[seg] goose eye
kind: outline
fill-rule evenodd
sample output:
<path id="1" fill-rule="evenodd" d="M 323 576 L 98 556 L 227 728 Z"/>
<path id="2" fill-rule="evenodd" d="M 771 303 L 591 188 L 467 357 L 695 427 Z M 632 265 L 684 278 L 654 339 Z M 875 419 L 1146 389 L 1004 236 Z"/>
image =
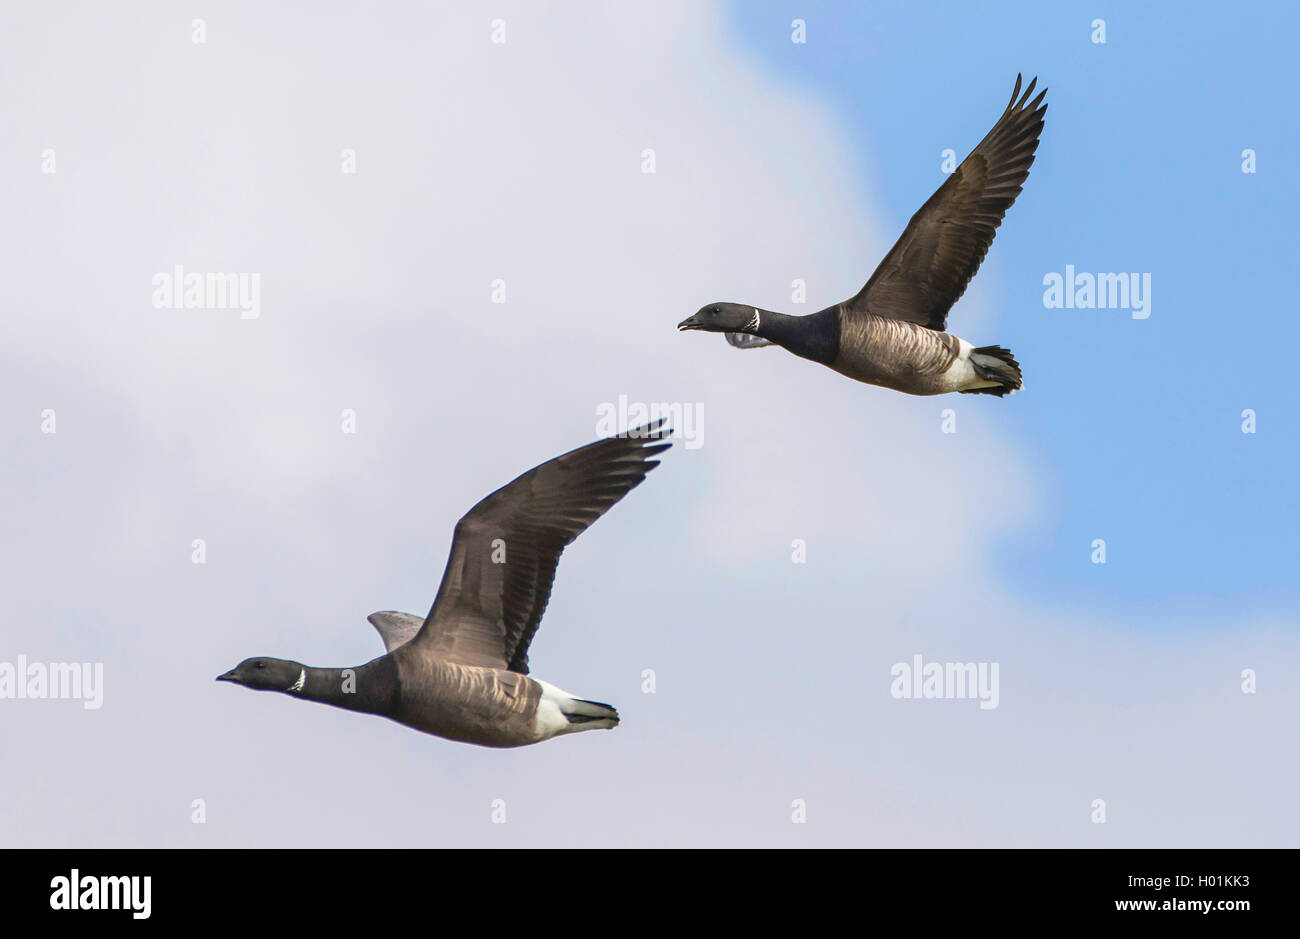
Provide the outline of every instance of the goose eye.
<path id="1" fill-rule="evenodd" d="M 259 669 L 263 669 L 265 667 L 263 662 L 258 662 L 256 663 L 255 664 L 255 668 Z"/>

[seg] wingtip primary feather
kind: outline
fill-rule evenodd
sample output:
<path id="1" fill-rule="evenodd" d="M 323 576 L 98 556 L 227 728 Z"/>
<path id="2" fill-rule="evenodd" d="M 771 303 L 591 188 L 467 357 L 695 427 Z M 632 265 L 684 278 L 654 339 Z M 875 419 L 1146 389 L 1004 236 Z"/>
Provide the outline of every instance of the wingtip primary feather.
<path id="1" fill-rule="evenodd" d="M 1015 105 L 1016 100 L 1019 96 L 1022 83 L 1022 74 L 1018 73 L 1011 97 L 1006 110 L 1011 110 Z"/>
<path id="2" fill-rule="evenodd" d="M 614 436 L 621 438 L 637 440 L 661 440 L 673 434 L 675 429 L 668 425 L 669 418 L 665 418 L 654 420 L 640 426 L 628 429 Z M 672 444 L 664 444 L 665 448 Z"/>
<path id="3" fill-rule="evenodd" d="M 1026 88 L 1021 92 L 1023 81 L 1022 73 L 1018 73 L 1010 100 L 1006 111 L 1023 110 L 1028 102 L 1036 87 L 1037 81 L 1037 76 L 1033 77 Z M 1030 110 L 1037 109 L 1048 90 L 1045 86 L 1030 106 Z"/>
<path id="4" fill-rule="evenodd" d="M 1030 82 L 1023 94 L 1020 100 L 1020 107 L 1022 108 L 1032 95 L 1037 83 L 1037 77 L 1034 77 Z"/>

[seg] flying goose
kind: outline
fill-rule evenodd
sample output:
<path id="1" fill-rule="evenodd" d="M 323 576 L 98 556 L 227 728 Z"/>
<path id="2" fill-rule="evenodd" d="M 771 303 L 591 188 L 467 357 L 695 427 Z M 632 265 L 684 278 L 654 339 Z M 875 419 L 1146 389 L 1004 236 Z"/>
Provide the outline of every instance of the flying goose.
<path id="1" fill-rule="evenodd" d="M 274 691 L 351 710 L 380 715 L 428 734 L 489 747 L 515 747 L 536 743 L 560 734 L 615 727 L 620 719 L 612 706 L 576 697 L 548 683 L 529 677 L 528 650 L 548 601 L 557 564 L 563 549 L 640 482 L 659 462 L 650 458 L 672 445 L 661 440 L 672 432 L 660 420 L 572 451 L 532 469 L 480 501 L 456 525 L 448 563 L 428 617 L 379 611 L 367 617 L 383 639 L 387 654 L 351 669 L 319 668 L 270 657 L 249 658 L 217 678 L 256 690 Z"/>
<path id="2" fill-rule="evenodd" d="M 851 299 L 810 315 L 792 316 L 731 302 L 710 303 L 679 324 L 677 329 L 725 332 L 731 345 L 746 349 L 776 344 L 856 380 L 920 396 L 956 392 L 1002 396 L 1023 387 L 1020 368 L 1010 351 L 999 346 L 978 347 L 945 331 L 947 313 L 975 275 L 1003 217 L 1019 193 L 1032 165 L 1046 110 L 1045 89 L 1030 103 L 1036 77 L 1021 96 L 1022 77 L 1018 74 L 1010 103 L 994 127 L 912 218 L 905 231 L 860 292 Z"/>

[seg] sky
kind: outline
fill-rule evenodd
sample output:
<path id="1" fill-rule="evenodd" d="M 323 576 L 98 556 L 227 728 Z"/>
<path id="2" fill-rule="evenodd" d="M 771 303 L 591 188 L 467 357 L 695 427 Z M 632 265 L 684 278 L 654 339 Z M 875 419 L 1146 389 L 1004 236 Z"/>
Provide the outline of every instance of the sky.
<path id="1" fill-rule="evenodd" d="M 1286 4 L 1111 11 L 1078 4 L 570 3 L 390 4 L 382 16 L 342 4 L 212 3 L 196 17 L 165 3 L 7 7 L 0 15 L 0 183 L 7 276 L 0 283 L 0 425 L 6 437 L 0 662 L 101 663 L 103 701 L 0 699 L 0 843 L 9 846 L 557 846 L 986 847 L 1295 846 L 1297 670 L 1297 410 L 1289 365 L 1299 332 L 1290 308 L 1297 78 L 1286 43 L 1300 16 Z M 383 649 L 364 616 L 377 609 L 428 610 L 456 521 L 476 500 L 533 465 L 596 438 L 600 412 L 621 399 L 681 405 L 696 421 L 649 479 L 567 550 L 530 657 L 534 676 L 620 709 L 622 726 L 503 752 L 442 741 L 379 719 L 216 684 L 215 675 L 256 654 L 336 667 L 367 662 Z M 676 333 L 675 323 L 715 299 L 808 313 L 856 294 L 912 214 L 1001 114 L 1018 71 L 1050 88 L 1038 161 L 948 327 L 966 340 L 1013 349 L 1027 383 L 1015 396 L 909 397 L 847 380 L 776 349 L 738 353 L 715 335 Z M 1150 314 L 1044 306 L 1045 276 L 1074 271 L 1150 275 Z M 156 278 L 183 269 L 259 275 L 258 315 L 157 303 Z M 998 701 L 897 697 L 896 670 L 922 662 L 996 665 Z"/>

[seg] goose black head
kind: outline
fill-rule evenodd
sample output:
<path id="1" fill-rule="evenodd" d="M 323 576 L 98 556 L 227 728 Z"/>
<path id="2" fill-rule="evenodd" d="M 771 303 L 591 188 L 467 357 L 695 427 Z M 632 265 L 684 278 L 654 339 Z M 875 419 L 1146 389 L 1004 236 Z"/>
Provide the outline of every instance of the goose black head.
<path id="1" fill-rule="evenodd" d="M 231 670 L 217 677 L 217 681 L 230 681 L 252 689 L 284 692 L 300 690 L 305 679 L 305 669 L 300 663 L 267 657 L 248 658 Z"/>
<path id="2" fill-rule="evenodd" d="M 752 306 L 726 302 L 715 302 L 702 307 L 698 312 L 679 323 L 677 329 L 682 330 L 701 330 L 715 332 L 756 333 L 760 324 L 760 310 Z"/>

